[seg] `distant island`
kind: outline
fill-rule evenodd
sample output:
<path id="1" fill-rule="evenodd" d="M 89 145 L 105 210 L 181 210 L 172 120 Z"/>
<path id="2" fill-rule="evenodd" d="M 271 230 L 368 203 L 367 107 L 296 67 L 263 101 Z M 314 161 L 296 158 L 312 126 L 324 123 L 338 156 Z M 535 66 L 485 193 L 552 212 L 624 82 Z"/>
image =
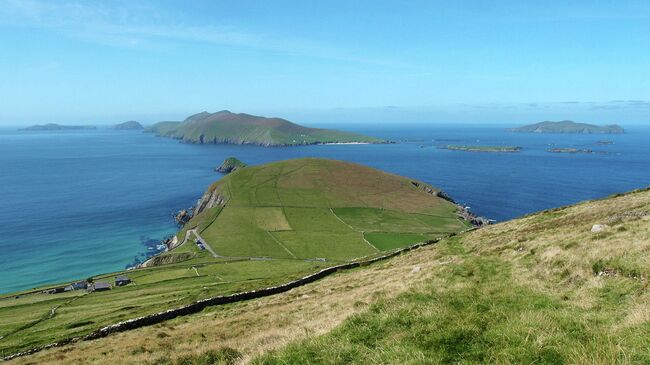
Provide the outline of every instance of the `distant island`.
<path id="1" fill-rule="evenodd" d="M 600 154 L 608 154 L 608 152 L 606 151 L 595 151 L 591 149 L 587 149 L 567 148 L 552 148 L 547 151 L 553 153 L 560 153 L 579 154 L 577 153 L 584 154 L 591 154 L 595 153 Z"/>
<path id="2" fill-rule="evenodd" d="M 51 131 L 72 130 L 89 130 L 96 129 L 96 126 L 78 125 L 63 125 L 52 123 L 41 125 L 35 125 L 28 127 L 19 129 L 25 131 Z"/>
<path id="3" fill-rule="evenodd" d="M 515 128 L 507 129 L 511 132 L 530 133 L 553 133 L 576 134 L 622 134 L 625 132 L 623 128 L 618 125 L 609 125 L 599 126 L 590 124 L 573 122 L 568 120 L 558 121 L 560 122 L 547 121 Z"/>
<path id="4" fill-rule="evenodd" d="M 387 143 L 381 139 L 358 134 L 326 129 L 310 128 L 302 126 L 280 118 L 269 118 L 241 113 L 235 113 L 225 110 L 214 113 L 203 112 L 190 116 L 182 122 L 173 122 L 167 121 L 157 123 L 145 130 L 161 136 L 178 139 L 186 143 L 211 144 L 248 144 L 264 146 L 288 146 L 318 144 L 345 143 Z"/>
<path id="5" fill-rule="evenodd" d="M 128 121 L 126 122 L 120 123 L 113 126 L 112 128 L 116 130 L 143 130 L 144 128 L 139 122 L 135 121 Z"/>
<path id="6" fill-rule="evenodd" d="M 449 145 L 441 148 L 456 151 L 477 152 L 505 153 L 521 152 L 522 148 L 517 146 L 475 146 L 453 145 Z"/>
<path id="7" fill-rule="evenodd" d="M 215 171 L 226 174 L 236 171 L 236 170 L 247 166 L 247 164 L 234 157 L 230 157 L 226 159 L 225 159 L 223 163 L 217 168 L 215 168 Z"/>

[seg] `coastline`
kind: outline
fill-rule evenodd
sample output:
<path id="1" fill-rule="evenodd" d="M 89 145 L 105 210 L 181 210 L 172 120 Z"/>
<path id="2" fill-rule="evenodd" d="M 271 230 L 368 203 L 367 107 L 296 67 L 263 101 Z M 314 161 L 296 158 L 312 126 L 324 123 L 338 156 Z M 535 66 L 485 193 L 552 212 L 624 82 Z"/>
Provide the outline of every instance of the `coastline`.
<path id="1" fill-rule="evenodd" d="M 372 144 L 374 143 L 368 142 L 327 142 L 325 143 L 314 143 L 317 145 L 365 145 Z"/>
<path id="2" fill-rule="evenodd" d="M 244 145 L 266 147 L 272 148 L 275 147 L 296 147 L 303 146 L 326 145 L 359 145 L 382 144 L 395 144 L 395 142 L 387 140 L 382 140 L 371 142 L 324 142 L 316 141 L 312 142 L 280 143 L 266 143 L 251 141 L 246 141 L 226 139 L 220 140 L 205 141 L 190 139 L 185 139 L 181 137 L 165 135 L 150 131 L 145 130 L 143 133 L 152 133 L 155 137 L 166 138 L 179 141 L 180 143 L 196 145 Z"/>

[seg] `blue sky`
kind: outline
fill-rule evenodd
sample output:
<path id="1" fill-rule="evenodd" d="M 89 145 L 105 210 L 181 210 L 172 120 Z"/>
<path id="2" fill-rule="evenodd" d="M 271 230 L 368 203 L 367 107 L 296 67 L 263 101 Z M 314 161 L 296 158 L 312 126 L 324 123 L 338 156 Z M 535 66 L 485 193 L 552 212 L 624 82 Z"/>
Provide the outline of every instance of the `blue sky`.
<path id="1" fill-rule="evenodd" d="M 1 125 L 52 122 L 112 123 L 133 118 L 147 122 L 182 118 L 197 111 L 229 110 L 287 117 L 301 123 L 398 121 L 419 122 L 532 122 L 549 119 L 575 119 L 588 122 L 650 123 L 650 1 L 267 1 L 74 1 L 0 0 L 0 121 Z"/>

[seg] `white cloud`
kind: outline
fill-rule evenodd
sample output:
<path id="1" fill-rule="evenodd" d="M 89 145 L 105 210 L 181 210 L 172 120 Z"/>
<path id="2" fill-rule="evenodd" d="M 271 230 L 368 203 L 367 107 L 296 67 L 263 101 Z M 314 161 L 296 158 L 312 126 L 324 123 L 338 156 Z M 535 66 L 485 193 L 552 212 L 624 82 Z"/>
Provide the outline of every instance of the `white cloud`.
<path id="1" fill-rule="evenodd" d="M 397 63 L 361 57 L 342 49 L 303 39 L 279 39 L 270 34 L 264 34 L 238 29 L 225 25 L 199 25 L 183 14 L 168 14 L 155 7 L 136 2 L 121 2 L 117 3 L 65 1 L 17 0 L 0 0 L 0 24 L 16 27 L 27 27 L 45 29 L 69 37 L 111 46 L 133 48 L 155 47 L 159 45 L 187 42 L 215 45 L 244 47 L 276 52 L 291 55 L 313 57 L 341 61 L 389 66 L 401 66 Z"/>

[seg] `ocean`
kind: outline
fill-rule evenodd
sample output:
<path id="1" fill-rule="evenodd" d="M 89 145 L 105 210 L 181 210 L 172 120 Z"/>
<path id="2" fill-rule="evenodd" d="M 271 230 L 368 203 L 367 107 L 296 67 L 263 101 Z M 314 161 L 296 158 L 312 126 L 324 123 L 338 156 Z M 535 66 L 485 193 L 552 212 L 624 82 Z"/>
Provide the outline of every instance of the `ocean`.
<path id="1" fill-rule="evenodd" d="M 501 221 L 546 209 L 650 186 L 650 127 L 631 127 L 625 135 L 545 135 L 508 133 L 503 126 L 453 125 L 390 125 L 376 126 L 347 124 L 338 128 L 390 139 L 399 143 L 382 145 L 327 145 L 275 148 L 233 145 L 190 145 L 140 132 L 104 129 L 60 132 L 34 132 L 0 129 L 0 273 L 0 293 L 28 289 L 45 284 L 85 278 L 100 273 L 116 271 L 143 260 L 160 249 L 159 241 L 177 230 L 172 215 L 176 211 L 193 205 L 211 183 L 222 176 L 213 170 L 227 157 L 234 156 L 250 164 L 300 157 L 322 157 L 356 162 L 424 181 L 442 189 L 459 202 L 469 206 L 477 214 Z M 445 150 L 437 147 L 448 145 L 510 145 L 524 147 L 521 153 L 477 153 Z M 560 154 L 547 152 L 552 147 L 570 147 L 604 152 L 589 154 Z M 614 144 L 598 145 L 602 140 L 611 140 Z"/>

